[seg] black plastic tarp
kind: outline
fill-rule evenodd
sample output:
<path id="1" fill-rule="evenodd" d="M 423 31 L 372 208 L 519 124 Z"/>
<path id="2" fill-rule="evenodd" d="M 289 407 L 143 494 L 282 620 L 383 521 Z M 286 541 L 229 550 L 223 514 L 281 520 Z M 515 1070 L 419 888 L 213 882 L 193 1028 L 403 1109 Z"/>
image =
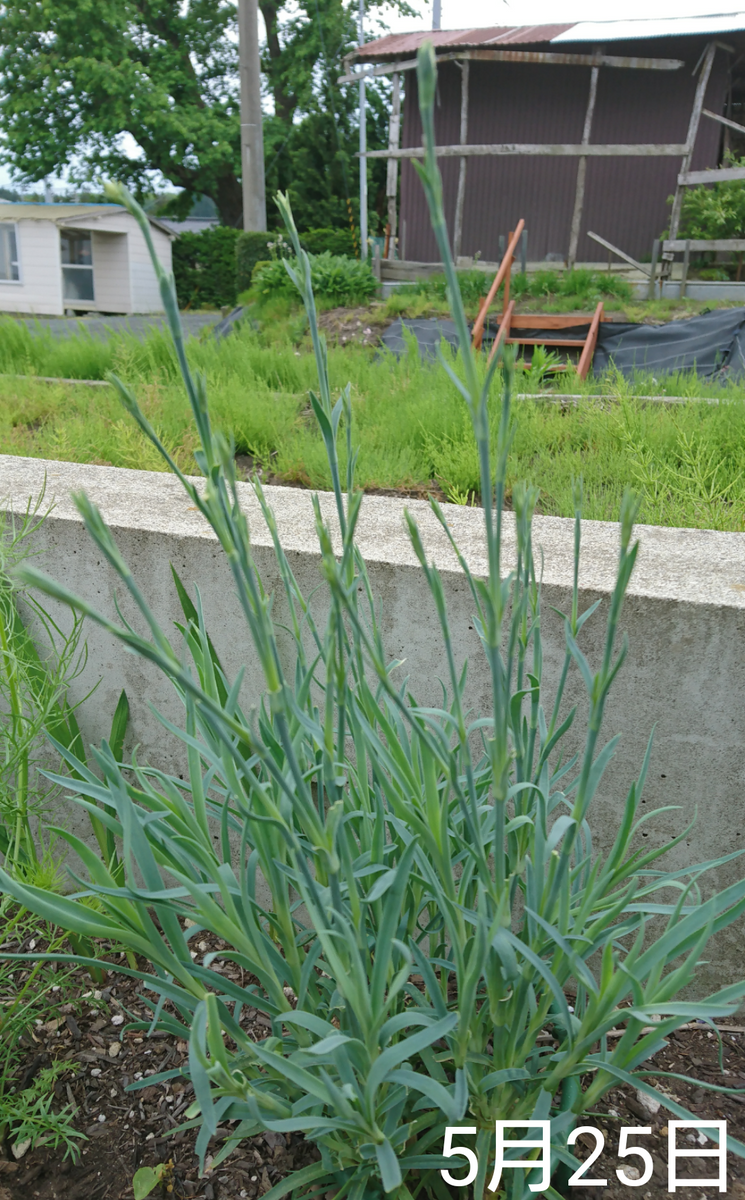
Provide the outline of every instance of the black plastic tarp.
<path id="1" fill-rule="evenodd" d="M 598 375 L 613 364 L 623 375 L 631 375 L 636 371 L 650 372 L 657 376 L 677 371 L 694 370 L 701 378 L 740 377 L 745 373 L 745 308 L 712 310 L 699 316 L 658 325 L 606 323 L 601 324 L 593 364 L 593 372 Z"/>
<path id="2" fill-rule="evenodd" d="M 745 376 L 745 308 L 714 310 L 695 317 L 657 325 L 605 322 L 600 325 L 593 365 L 594 374 L 600 374 L 613 364 L 623 375 L 632 375 L 637 371 L 650 372 L 656 376 L 678 371 L 693 370 L 703 378 Z M 457 349 L 457 337 L 454 323 L 449 320 L 419 318 L 398 320 L 392 323 L 382 336 L 382 344 L 398 356 L 406 350 L 405 331 L 415 338 L 421 358 L 434 359 L 441 339 Z M 484 347 L 489 346 L 497 327 L 492 321 L 485 330 Z M 584 336 L 587 325 L 561 331 L 563 336 Z M 524 336 L 531 336 L 531 330 L 522 330 Z"/>

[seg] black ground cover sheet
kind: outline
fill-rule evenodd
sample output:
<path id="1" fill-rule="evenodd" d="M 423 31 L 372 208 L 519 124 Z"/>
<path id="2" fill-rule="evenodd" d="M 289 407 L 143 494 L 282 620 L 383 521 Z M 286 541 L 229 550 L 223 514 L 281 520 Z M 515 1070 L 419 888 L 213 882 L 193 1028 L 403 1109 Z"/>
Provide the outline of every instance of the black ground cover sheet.
<path id="1" fill-rule="evenodd" d="M 739 378 L 745 376 L 745 308 L 711 310 L 699 316 L 658 325 L 606 322 L 600 325 L 592 371 L 597 375 L 613 365 L 623 374 L 630 376 L 639 371 L 651 372 L 654 376 L 692 369 L 703 378 Z M 406 333 L 415 338 L 420 357 L 434 360 L 442 338 L 454 349 L 458 347 L 454 323 L 448 319 L 397 319 L 382 335 L 382 344 L 398 356 L 406 350 Z M 492 321 L 484 333 L 484 348 L 489 347 L 497 327 Z M 561 331 L 564 337 L 581 336 L 587 329 L 587 325 Z M 532 336 L 528 329 L 520 331 L 526 336 Z"/>

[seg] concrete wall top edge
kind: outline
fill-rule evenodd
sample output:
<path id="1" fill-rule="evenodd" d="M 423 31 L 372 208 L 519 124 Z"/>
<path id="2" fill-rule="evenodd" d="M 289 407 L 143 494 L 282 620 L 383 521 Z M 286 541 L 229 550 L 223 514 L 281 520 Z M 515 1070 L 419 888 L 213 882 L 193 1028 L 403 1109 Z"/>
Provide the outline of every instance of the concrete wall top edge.
<path id="1" fill-rule="evenodd" d="M 69 494 L 83 489 L 98 506 L 112 528 L 164 533 L 183 539 L 215 537 L 174 477 L 161 473 L 0 455 L 0 510 L 24 511 L 30 498 L 37 498 L 46 481 L 45 504 L 54 503 L 51 521 L 81 521 Z M 629 594 L 671 601 L 745 609 L 745 534 L 640 525 L 635 530 L 641 546 Z M 442 570 L 458 571 L 456 559 L 426 501 L 367 496 L 362 506 L 358 542 L 366 560 L 404 566 L 418 565 L 402 521 L 406 507 L 419 523 L 425 546 Z M 276 517 L 282 543 L 287 552 L 318 556 L 310 492 L 297 488 L 268 486 L 265 491 Z M 617 559 L 618 525 L 614 522 L 584 521 L 580 581 L 583 590 L 604 594 L 612 587 Z M 543 583 L 560 587 L 572 586 L 573 520 L 539 515 L 534 522 L 534 544 L 537 553 L 543 552 Z M 449 504 L 444 506 L 454 535 L 471 569 L 479 575 L 486 572 L 481 511 Z M 249 522 L 253 541 L 257 548 L 271 543 L 251 484 L 239 484 L 239 491 Z M 505 566 L 514 563 L 515 534 L 512 513 L 505 516 Z M 322 511 L 334 525 L 334 500 L 330 493 L 320 493 Z"/>

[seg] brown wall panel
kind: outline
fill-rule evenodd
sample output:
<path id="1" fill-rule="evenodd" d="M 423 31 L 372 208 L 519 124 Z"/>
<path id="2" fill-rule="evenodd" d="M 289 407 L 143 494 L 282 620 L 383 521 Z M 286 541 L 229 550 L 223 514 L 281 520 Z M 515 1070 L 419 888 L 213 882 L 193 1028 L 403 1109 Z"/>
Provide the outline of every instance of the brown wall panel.
<path id="1" fill-rule="evenodd" d="M 469 158 L 464 216 L 462 253 L 497 260 L 500 234 L 507 234 L 520 217 L 525 217 L 531 261 L 567 254 L 578 164 L 577 158 Z M 576 66 L 471 62 L 469 143 L 519 142 L 553 143 L 581 141 L 590 80 L 590 69 Z M 678 38 L 608 45 L 609 54 L 685 58 L 686 66 L 676 71 L 601 68 L 591 142 L 684 142 L 697 81 L 692 73 L 707 40 Z M 605 253 L 585 235 L 590 228 L 635 257 L 650 256 L 652 242 L 666 227 L 669 215 L 667 199 L 675 188 L 680 158 L 589 159 L 579 253 L 580 260 L 598 261 Z M 403 162 L 401 182 L 401 256 L 418 261 L 437 261 L 438 256 L 422 190 L 411 163 Z M 435 121 L 438 144 L 453 144 L 459 141 L 460 99 L 460 68 L 454 62 L 440 66 Z M 717 165 L 721 127 L 702 117 L 693 164 L 694 170 Z M 403 147 L 422 144 L 415 74 L 406 75 Z M 704 106 L 722 112 L 727 82 L 727 55 L 717 52 Z M 446 211 L 451 235 L 458 175 L 458 159 L 441 160 Z M 561 47 L 587 53 L 587 46 Z"/>

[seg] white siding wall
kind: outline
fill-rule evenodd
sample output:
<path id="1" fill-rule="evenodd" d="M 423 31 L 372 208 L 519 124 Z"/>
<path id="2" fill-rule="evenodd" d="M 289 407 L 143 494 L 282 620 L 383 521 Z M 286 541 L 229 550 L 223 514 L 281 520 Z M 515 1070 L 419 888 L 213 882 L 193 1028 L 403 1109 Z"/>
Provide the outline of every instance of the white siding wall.
<path id="1" fill-rule="evenodd" d="M 71 228 L 90 230 L 93 234 L 95 308 L 105 312 L 137 313 L 162 312 L 162 305 L 155 275 L 144 238 L 134 218 L 124 211 L 98 217 L 68 218 L 64 223 Z M 21 277 L 20 283 L 0 282 L 0 311 L 36 314 L 61 315 L 64 311 L 60 257 L 59 230 L 54 220 L 46 219 L 16 221 Z M 150 227 L 158 259 L 167 271 L 172 271 L 171 238 L 156 227 Z"/>
<path id="2" fill-rule="evenodd" d="M 69 223 L 78 228 L 89 228 L 114 233 L 127 233 L 130 285 L 131 311 L 135 313 L 163 312 L 162 305 L 156 279 L 145 240 L 134 218 L 123 210 L 100 217 L 93 222 L 77 219 Z M 151 226 L 151 233 L 158 258 L 165 269 L 170 272 L 172 268 L 171 238 L 156 227 Z M 96 306 L 104 307 L 96 292 Z"/>
<path id="3" fill-rule="evenodd" d="M 63 311 L 61 281 L 59 231 L 55 223 L 47 220 L 21 220 L 16 223 L 20 269 L 20 283 L 0 281 L 0 311 L 22 313 L 60 315 Z"/>
<path id="4" fill-rule="evenodd" d="M 98 311 L 109 313 L 132 313 L 132 307 L 128 249 L 129 234 L 123 233 L 103 232 L 94 228 L 92 235 L 92 244 L 94 271 L 95 306 Z"/>

